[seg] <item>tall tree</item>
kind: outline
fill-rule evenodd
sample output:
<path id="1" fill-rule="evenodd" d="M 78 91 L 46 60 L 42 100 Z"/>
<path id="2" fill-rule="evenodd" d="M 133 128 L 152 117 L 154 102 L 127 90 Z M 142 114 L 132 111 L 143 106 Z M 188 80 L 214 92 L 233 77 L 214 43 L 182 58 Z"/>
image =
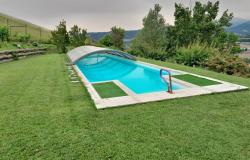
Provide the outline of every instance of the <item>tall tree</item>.
<path id="1" fill-rule="evenodd" d="M 158 4 L 154 5 L 154 9 L 150 9 L 149 13 L 148 14 L 143 20 L 143 26 L 142 30 L 138 33 L 132 43 L 131 48 L 134 51 L 139 53 L 135 53 L 146 57 L 158 59 L 164 59 L 164 54 L 166 50 L 167 46 L 166 44 L 167 40 L 166 34 L 167 28 L 163 15 L 160 14 L 161 8 L 162 7 Z"/>
<path id="2" fill-rule="evenodd" d="M 216 39 L 216 42 L 220 42 L 217 39 L 218 37 L 220 40 L 222 35 L 226 34 L 225 29 L 225 27 L 231 26 L 230 22 L 233 18 L 233 14 L 232 13 L 228 13 L 228 10 L 224 11 L 221 17 L 218 18 L 219 8 L 219 1 L 213 3 L 209 1 L 208 0 L 207 4 L 201 4 L 203 3 L 197 1 L 192 11 L 187 7 L 185 7 L 181 4 L 175 4 L 175 24 L 172 28 L 172 31 L 175 36 L 175 40 L 176 40 L 178 46 L 187 46 L 192 43 L 196 41 L 200 41 L 204 43 L 206 43 L 210 45 L 215 42 Z"/>
<path id="3" fill-rule="evenodd" d="M 115 27 L 112 27 L 110 32 L 101 38 L 99 41 L 100 44 L 108 47 L 112 47 L 117 48 L 123 50 L 124 48 L 124 42 L 123 42 L 125 34 L 125 30 L 119 27 L 113 26 Z"/>
<path id="4" fill-rule="evenodd" d="M 63 53 L 66 53 L 67 51 L 67 50 L 66 46 L 70 43 L 69 38 L 69 37 L 66 26 L 66 21 L 62 20 L 58 26 L 57 26 L 55 30 L 51 32 L 52 36 L 52 39 L 55 44 L 56 45 L 58 50 Z"/>
<path id="5" fill-rule="evenodd" d="M 111 30 L 110 34 L 113 45 L 113 46 L 122 50 L 124 49 L 124 45 L 123 41 L 125 34 L 125 30 L 119 27 L 114 26 L 114 27 L 111 28 Z"/>
<path id="6" fill-rule="evenodd" d="M 85 40 L 87 39 L 87 30 L 79 28 L 77 25 L 74 25 L 69 32 L 69 36 L 71 45 L 73 45 L 75 47 L 81 46 L 85 44 Z"/>

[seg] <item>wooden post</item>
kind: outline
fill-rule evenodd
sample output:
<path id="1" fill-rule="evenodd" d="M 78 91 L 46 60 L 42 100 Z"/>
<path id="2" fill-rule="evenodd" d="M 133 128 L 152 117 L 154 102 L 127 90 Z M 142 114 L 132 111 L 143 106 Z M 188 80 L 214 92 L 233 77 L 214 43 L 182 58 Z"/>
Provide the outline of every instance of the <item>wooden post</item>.
<path id="1" fill-rule="evenodd" d="M 9 27 L 9 19 L 7 17 L 6 21 L 9 34 L 10 37 L 11 35 L 11 27 Z"/>
<path id="2" fill-rule="evenodd" d="M 40 41 L 42 38 L 42 28 L 40 26 Z"/>
<path id="3" fill-rule="evenodd" d="M 8 18 L 6 19 L 7 27 L 9 27 L 9 19 Z"/>
<path id="4" fill-rule="evenodd" d="M 25 33 L 27 36 L 27 24 L 25 24 Z"/>

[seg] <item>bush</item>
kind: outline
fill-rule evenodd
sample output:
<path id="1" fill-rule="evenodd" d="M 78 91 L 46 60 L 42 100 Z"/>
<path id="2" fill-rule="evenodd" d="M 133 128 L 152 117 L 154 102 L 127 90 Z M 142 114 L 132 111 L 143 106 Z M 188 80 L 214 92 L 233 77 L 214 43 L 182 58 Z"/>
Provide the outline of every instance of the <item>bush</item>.
<path id="1" fill-rule="evenodd" d="M 12 45 L 17 48 L 20 49 L 22 48 L 21 44 L 15 43 L 12 44 Z"/>
<path id="2" fill-rule="evenodd" d="M 129 49 L 128 52 L 136 56 L 137 56 L 153 59 L 157 60 L 164 61 L 167 59 L 168 55 L 165 50 L 164 48 L 151 48 L 151 46 L 146 44 L 147 43 L 141 43 L 141 44 L 136 46 L 136 49 L 134 46 Z M 133 45 L 136 43 L 134 42 L 132 45 Z"/>
<path id="3" fill-rule="evenodd" d="M 33 42 L 32 45 L 34 47 L 38 47 L 39 45 L 39 43 L 37 42 Z"/>
<path id="4" fill-rule="evenodd" d="M 175 58 L 177 63 L 179 63 L 190 66 L 202 66 L 205 61 L 212 55 L 218 53 L 218 50 L 214 48 L 211 47 L 207 47 L 206 45 L 198 43 L 195 43 L 186 48 L 186 47 L 177 48 L 176 52 L 176 56 Z"/>
<path id="5" fill-rule="evenodd" d="M 236 56 L 229 53 L 221 53 L 223 54 L 218 54 L 210 57 L 205 63 L 205 67 L 206 67 L 217 72 L 220 72 L 225 73 L 230 75 L 245 76 L 249 77 L 250 75 L 250 69 L 247 63 L 243 60 Z"/>
<path id="6" fill-rule="evenodd" d="M 98 43 L 101 45 L 105 46 L 110 47 L 113 45 L 113 42 L 111 37 L 110 34 L 108 34 L 106 35 L 100 39 Z"/>
<path id="7" fill-rule="evenodd" d="M 29 34 L 18 34 L 17 36 L 17 40 L 20 42 L 25 42 L 26 43 L 30 41 L 31 37 Z"/>
<path id="8" fill-rule="evenodd" d="M 3 41 L 8 41 L 9 39 L 9 32 L 8 28 L 4 26 L 0 26 L 0 40 Z"/>
<path id="9" fill-rule="evenodd" d="M 243 60 L 248 64 L 250 64 L 250 58 L 246 58 L 244 59 Z"/>

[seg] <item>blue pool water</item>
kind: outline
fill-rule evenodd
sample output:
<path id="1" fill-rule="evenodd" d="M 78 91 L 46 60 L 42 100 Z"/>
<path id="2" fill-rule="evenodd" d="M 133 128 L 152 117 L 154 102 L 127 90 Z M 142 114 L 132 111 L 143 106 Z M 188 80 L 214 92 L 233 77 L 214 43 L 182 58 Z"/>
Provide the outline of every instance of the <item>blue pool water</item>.
<path id="1" fill-rule="evenodd" d="M 121 82 L 134 92 L 138 94 L 154 92 L 163 91 L 167 91 L 167 86 L 165 82 L 161 79 L 160 74 L 160 69 L 145 65 L 135 61 L 129 60 L 115 56 L 106 54 L 94 54 L 83 58 L 76 63 L 76 64 L 80 70 L 86 77 L 91 83 L 98 82 L 114 80 L 118 80 Z M 183 88 L 180 84 L 173 83 L 173 90 L 177 90 Z M 174 74 L 176 73 L 171 73 Z"/>

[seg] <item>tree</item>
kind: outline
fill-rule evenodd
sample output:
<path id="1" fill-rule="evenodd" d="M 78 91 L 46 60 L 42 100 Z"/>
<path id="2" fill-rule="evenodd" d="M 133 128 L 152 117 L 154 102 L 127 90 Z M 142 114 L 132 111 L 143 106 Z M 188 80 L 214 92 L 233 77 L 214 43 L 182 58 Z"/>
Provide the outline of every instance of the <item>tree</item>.
<path id="1" fill-rule="evenodd" d="M 66 53 L 67 51 L 67 50 L 66 46 L 70 43 L 69 38 L 69 37 L 66 26 L 66 21 L 62 20 L 58 26 L 55 28 L 57 29 L 51 32 L 52 36 L 52 39 L 55 44 L 56 45 L 58 50 L 63 53 Z"/>
<path id="2" fill-rule="evenodd" d="M 9 39 L 9 32 L 8 28 L 4 26 L 0 26 L 0 40 L 3 41 L 8 41 Z"/>
<path id="3" fill-rule="evenodd" d="M 175 24 L 172 28 L 172 36 L 173 34 L 177 46 L 181 47 L 183 46 L 187 46 L 197 41 L 211 45 L 212 44 L 221 45 L 219 39 L 223 36 L 226 38 L 222 40 L 227 42 L 227 37 L 232 35 L 226 35 L 225 28 L 231 25 L 230 22 L 233 18 L 233 14 L 228 12 L 228 10 L 224 11 L 221 17 L 218 19 L 219 7 L 219 1 L 213 3 L 209 1 L 205 5 L 197 1 L 192 11 L 187 7 L 185 7 L 181 4 L 175 4 L 175 14 L 174 12 L 175 20 Z"/>
<path id="4" fill-rule="evenodd" d="M 112 38 L 111 38 L 110 34 L 108 34 L 106 35 L 100 39 L 99 43 L 105 46 L 110 47 L 114 45 L 113 42 Z"/>
<path id="5" fill-rule="evenodd" d="M 99 42 L 100 44 L 108 47 L 112 47 L 117 48 L 123 50 L 124 48 L 124 44 L 123 40 L 125 35 L 125 30 L 119 27 L 113 26 L 115 27 L 112 27 L 110 32 L 100 39 Z"/>
<path id="6" fill-rule="evenodd" d="M 85 44 L 85 40 L 87 39 L 87 31 L 84 29 L 79 28 L 77 25 L 74 25 L 69 32 L 70 41 L 71 45 L 73 45 L 75 47 L 81 46 Z"/>
<path id="7" fill-rule="evenodd" d="M 131 45 L 131 50 L 136 54 L 138 54 L 142 56 L 157 59 L 164 60 L 166 56 L 165 57 L 165 52 L 168 46 L 167 43 L 168 40 L 166 36 L 167 28 L 166 24 L 165 23 L 164 17 L 160 14 L 161 8 L 159 4 L 154 5 L 154 9 L 150 9 L 149 13 L 148 14 L 143 20 L 143 27 L 141 31 L 137 34 Z"/>
<path id="8" fill-rule="evenodd" d="M 119 27 L 114 26 L 114 27 L 111 28 L 110 36 L 114 47 L 118 48 L 122 50 L 124 49 L 123 39 L 124 39 L 125 34 L 125 30 Z"/>

